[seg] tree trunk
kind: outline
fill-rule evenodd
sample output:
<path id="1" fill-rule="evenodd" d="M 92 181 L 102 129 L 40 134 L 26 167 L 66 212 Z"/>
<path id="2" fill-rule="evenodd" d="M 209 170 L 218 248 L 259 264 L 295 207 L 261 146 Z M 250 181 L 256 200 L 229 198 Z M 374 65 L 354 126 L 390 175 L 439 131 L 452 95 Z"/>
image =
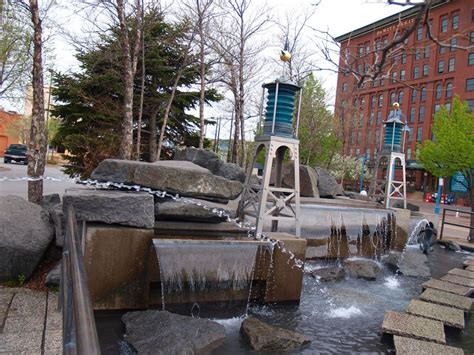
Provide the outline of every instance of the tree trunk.
<path id="1" fill-rule="evenodd" d="M 244 84 L 244 67 L 245 53 L 244 54 L 245 47 L 245 39 L 244 28 L 243 17 L 241 17 L 240 32 L 239 70 L 238 77 L 238 82 L 239 86 L 238 90 L 239 108 L 239 116 L 241 132 L 241 166 L 245 167 L 247 151 L 246 149 L 245 134 L 244 109 L 245 102 L 244 97 L 245 93 Z"/>
<path id="2" fill-rule="evenodd" d="M 145 87 L 145 54 L 144 31 L 144 13 L 143 0 L 142 0 L 141 7 L 142 8 L 141 15 L 141 19 L 140 23 L 141 27 L 140 29 L 141 35 L 140 34 L 141 44 L 141 64 L 142 68 L 141 75 L 141 81 L 140 96 L 139 109 L 137 121 L 137 128 L 136 151 L 136 160 L 140 161 L 141 151 L 141 134 L 143 110 L 144 95 Z"/>
<path id="3" fill-rule="evenodd" d="M 150 119 L 150 127 L 149 148 L 149 161 L 152 162 L 156 161 L 157 143 L 156 137 L 157 135 L 157 128 L 156 121 L 159 110 L 159 108 L 155 108 L 157 109 L 153 110 L 151 115 L 149 119 Z"/>
<path id="4" fill-rule="evenodd" d="M 32 76 L 33 98 L 31 127 L 30 128 L 30 136 L 28 146 L 28 164 L 27 173 L 30 178 L 34 178 L 38 180 L 28 182 L 28 200 L 38 204 L 42 202 L 43 188 L 43 182 L 42 178 L 45 170 L 47 141 L 46 137 L 45 122 L 43 80 L 42 47 L 42 19 L 41 21 L 37 0 L 30 0 L 30 9 L 34 33 L 33 44 L 34 42 L 33 63 Z"/>
<path id="5" fill-rule="evenodd" d="M 470 198 L 471 208 L 470 225 L 470 229 L 468 237 L 468 241 L 469 241 L 474 244 L 474 169 L 471 169 L 470 174 Z"/>
<path id="6" fill-rule="evenodd" d="M 204 34 L 203 21 L 202 17 L 199 19 L 198 28 L 200 36 L 200 87 L 199 107 L 200 127 L 200 131 L 199 148 L 203 149 L 204 145 L 204 139 L 205 123 L 204 116 L 205 94 L 205 76 L 206 72 L 205 55 L 204 50 L 205 52 Z"/>
<path id="7" fill-rule="evenodd" d="M 240 110 L 239 106 L 238 97 L 237 95 L 234 95 L 235 99 L 234 116 L 234 137 L 232 145 L 232 149 L 231 162 L 237 164 L 238 164 L 239 148 L 240 123 L 239 120 L 240 114 Z"/>

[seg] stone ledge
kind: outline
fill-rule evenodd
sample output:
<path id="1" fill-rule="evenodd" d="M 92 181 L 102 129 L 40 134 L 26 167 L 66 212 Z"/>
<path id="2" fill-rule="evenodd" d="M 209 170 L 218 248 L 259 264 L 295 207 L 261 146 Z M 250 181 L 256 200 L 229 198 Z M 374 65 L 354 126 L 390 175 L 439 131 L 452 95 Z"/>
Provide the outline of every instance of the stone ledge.
<path id="1" fill-rule="evenodd" d="M 474 280 L 467 278 L 451 274 L 449 274 L 442 277 L 441 278 L 442 281 L 445 281 L 461 285 L 468 287 L 474 287 Z"/>
<path id="2" fill-rule="evenodd" d="M 474 288 L 469 287 L 449 282 L 436 279 L 430 279 L 422 284 L 422 288 L 430 288 L 439 290 L 463 296 L 469 296 L 474 290 Z"/>
<path id="3" fill-rule="evenodd" d="M 385 312 L 385 314 L 382 329 L 385 333 L 396 335 L 406 336 L 417 339 L 431 341 L 442 344 L 446 343 L 443 324 L 441 322 L 411 315 L 390 311 Z"/>
<path id="4" fill-rule="evenodd" d="M 448 271 L 448 275 L 449 274 L 455 275 L 471 279 L 474 279 L 474 272 L 466 270 L 456 268 Z"/>
<path id="5" fill-rule="evenodd" d="M 396 353 L 399 355 L 413 355 L 411 354 L 424 355 L 441 354 L 446 355 L 461 355 L 465 352 L 461 349 L 449 346 L 409 338 L 398 336 L 394 336 L 394 341 Z"/>
<path id="6" fill-rule="evenodd" d="M 420 295 L 420 299 L 434 303 L 448 306 L 461 309 L 466 312 L 469 312 L 472 308 L 474 300 L 470 298 L 442 291 L 431 289 L 427 289 Z"/>
<path id="7" fill-rule="evenodd" d="M 465 325 L 464 317 L 464 313 L 462 310 L 451 307 L 440 305 L 435 304 L 418 300 L 412 300 L 408 306 L 406 310 L 410 314 L 427 318 L 439 321 L 448 326 L 460 329 L 464 329 Z"/>

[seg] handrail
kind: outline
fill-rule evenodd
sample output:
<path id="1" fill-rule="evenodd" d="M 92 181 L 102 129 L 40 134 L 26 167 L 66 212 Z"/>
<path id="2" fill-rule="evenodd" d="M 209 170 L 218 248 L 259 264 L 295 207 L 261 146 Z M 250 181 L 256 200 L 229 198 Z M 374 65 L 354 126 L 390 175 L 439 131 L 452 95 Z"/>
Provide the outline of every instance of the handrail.
<path id="1" fill-rule="evenodd" d="M 67 210 L 67 227 L 65 233 L 64 240 L 62 264 L 62 272 L 59 303 L 62 310 L 63 326 L 63 354 L 84 354 L 91 355 L 100 354 L 100 350 L 96 327 L 89 292 L 87 285 L 82 249 L 80 241 L 74 209 L 71 205 Z"/>
<path id="2" fill-rule="evenodd" d="M 462 213 L 472 215 L 474 214 L 474 212 L 468 211 L 461 211 L 456 209 L 452 209 L 444 208 L 443 211 L 441 224 L 440 239 L 441 241 L 444 229 L 444 225 L 452 225 L 454 226 L 466 228 L 470 230 L 474 228 L 469 225 L 446 222 L 446 211 L 450 211 L 458 213 Z"/>

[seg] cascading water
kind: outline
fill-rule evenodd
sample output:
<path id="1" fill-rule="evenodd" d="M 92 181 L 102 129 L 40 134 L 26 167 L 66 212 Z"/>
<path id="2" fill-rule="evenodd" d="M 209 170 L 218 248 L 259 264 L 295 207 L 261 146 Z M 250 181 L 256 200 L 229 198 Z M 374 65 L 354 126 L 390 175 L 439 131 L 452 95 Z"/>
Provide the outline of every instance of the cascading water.
<path id="1" fill-rule="evenodd" d="M 166 240 L 154 239 L 153 243 L 159 260 L 163 310 L 165 306 L 166 296 L 174 293 L 191 292 L 220 289 L 242 290 L 246 289 L 250 290 L 258 247 L 267 245 L 267 242 L 249 241 L 225 241 L 215 240 L 211 241 L 187 240 Z"/>
<path id="2" fill-rule="evenodd" d="M 411 245 L 418 244 L 418 236 L 421 230 L 426 227 L 429 223 L 429 220 L 425 219 L 417 219 L 419 220 L 414 220 L 410 226 L 410 234 L 407 241 L 407 245 Z"/>

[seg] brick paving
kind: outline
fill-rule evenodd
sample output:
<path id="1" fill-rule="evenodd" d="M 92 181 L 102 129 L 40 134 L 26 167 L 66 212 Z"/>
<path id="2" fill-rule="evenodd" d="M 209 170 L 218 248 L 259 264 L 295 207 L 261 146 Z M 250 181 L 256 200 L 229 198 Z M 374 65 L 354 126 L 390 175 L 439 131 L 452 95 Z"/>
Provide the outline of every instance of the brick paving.
<path id="1" fill-rule="evenodd" d="M 0 354 L 28 354 L 49 355 L 62 354 L 62 322 L 61 313 L 57 311 L 58 297 L 57 293 L 53 292 L 45 292 L 35 291 L 23 288 L 12 288 L 0 287 Z"/>

